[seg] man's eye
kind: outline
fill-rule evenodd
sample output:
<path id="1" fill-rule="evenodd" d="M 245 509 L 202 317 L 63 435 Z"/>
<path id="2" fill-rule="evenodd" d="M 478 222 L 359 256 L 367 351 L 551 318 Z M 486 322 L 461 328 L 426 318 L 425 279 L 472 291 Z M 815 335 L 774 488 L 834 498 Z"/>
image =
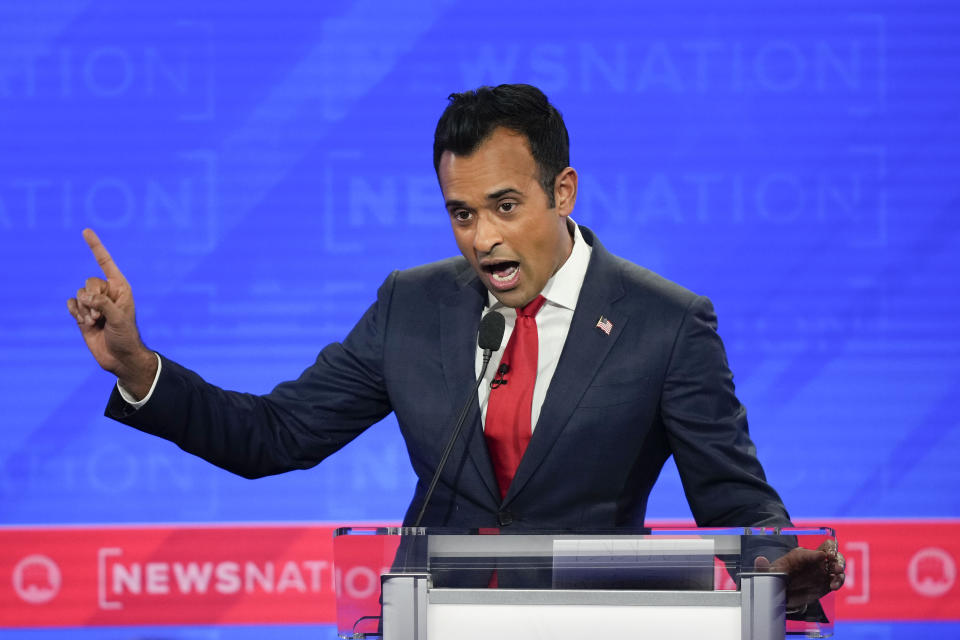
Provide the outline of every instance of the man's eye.
<path id="1" fill-rule="evenodd" d="M 500 210 L 505 213 L 509 213 L 515 210 L 517 204 L 514 202 L 502 202 L 499 206 Z"/>
<path id="2" fill-rule="evenodd" d="M 472 216 L 471 211 L 462 210 L 458 210 L 451 213 L 454 220 L 458 222 L 466 222 L 470 220 Z"/>

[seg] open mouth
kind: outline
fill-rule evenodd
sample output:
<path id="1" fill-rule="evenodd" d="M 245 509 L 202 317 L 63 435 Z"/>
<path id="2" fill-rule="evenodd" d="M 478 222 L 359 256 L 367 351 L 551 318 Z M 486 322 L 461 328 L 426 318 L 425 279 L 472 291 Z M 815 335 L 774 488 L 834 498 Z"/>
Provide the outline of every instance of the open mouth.
<path id="1" fill-rule="evenodd" d="M 482 269 L 488 274 L 488 279 L 493 286 L 498 289 L 506 289 L 515 286 L 519 278 L 519 262 L 515 261 L 505 261 L 482 265 Z"/>

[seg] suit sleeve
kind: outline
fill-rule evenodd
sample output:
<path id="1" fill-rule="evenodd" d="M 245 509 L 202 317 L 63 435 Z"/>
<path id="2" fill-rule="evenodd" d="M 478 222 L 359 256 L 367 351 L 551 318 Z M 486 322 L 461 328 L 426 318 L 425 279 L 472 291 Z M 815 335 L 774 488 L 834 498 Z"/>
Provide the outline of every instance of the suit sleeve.
<path id="1" fill-rule="evenodd" d="M 717 332 L 717 320 L 711 303 L 707 298 L 697 297 L 689 304 L 676 336 L 665 379 L 661 401 L 662 417 L 690 507 L 699 526 L 791 526 L 788 514 L 778 494 L 767 482 L 748 432 L 746 411 L 735 395 L 733 380 L 722 342 Z"/>
<path id="2" fill-rule="evenodd" d="M 392 411 L 383 377 L 383 346 L 396 272 L 380 287 L 377 300 L 366 312 L 342 343 L 329 344 L 297 379 L 279 384 L 268 394 L 261 396 L 224 390 L 203 380 L 199 375 L 165 358 L 155 391 L 148 403 L 138 410 L 127 404 L 115 388 L 107 406 L 106 415 L 140 430 L 172 441 L 184 450 L 236 474 L 252 478 L 312 467 L 347 443 Z"/>

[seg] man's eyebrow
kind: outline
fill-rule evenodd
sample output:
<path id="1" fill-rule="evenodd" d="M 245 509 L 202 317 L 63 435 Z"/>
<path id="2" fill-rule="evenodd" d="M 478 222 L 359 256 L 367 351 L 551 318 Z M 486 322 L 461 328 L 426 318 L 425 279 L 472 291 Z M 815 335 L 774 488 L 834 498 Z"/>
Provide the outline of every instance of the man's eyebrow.
<path id="1" fill-rule="evenodd" d="M 485 195 L 487 200 L 495 200 L 509 194 L 515 194 L 522 197 L 524 193 L 518 189 L 513 187 L 507 187 Z M 449 199 L 445 201 L 445 205 L 448 209 L 450 208 L 461 207 L 468 208 L 468 205 L 466 201 L 455 199 Z"/>
<path id="2" fill-rule="evenodd" d="M 521 196 L 525 195 L 521 191 L 512 187 L 508 187 L 491 193 L 487 194 L 487 199 L 489 200 L 498 199 L 503 196 L 512 193 Z"/>

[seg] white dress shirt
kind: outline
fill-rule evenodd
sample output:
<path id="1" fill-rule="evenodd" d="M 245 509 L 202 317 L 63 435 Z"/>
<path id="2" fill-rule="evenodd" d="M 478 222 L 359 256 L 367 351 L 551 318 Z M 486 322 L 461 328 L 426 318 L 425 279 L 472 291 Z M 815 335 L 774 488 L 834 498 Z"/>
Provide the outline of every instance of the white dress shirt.
<path id="1" fill-rule="evenodd" d="M 567 337 L 574 312 L 590 259 L 592 248 L 585 243 L 578 227 L 574 224 L 574 242 L 572 252 L 558 271 L 549 279 L 541 293 L 547 300 L 536 316 L 538 331 L 538 354 L 537 373 L 531 411 L 531 429 L 535 429 L 548 388 L 557 367 L 558 361 Z M 505 307 L 488 291 L 488 307 L 483 313 L 499 310 L 505 317 L 505 331 L 500 350 L 493 352 L 490 363 L 478 390 L 478 396 L 484 427 L 485 425 L 488 400 L 491 390 L 490 383 L 494 378 L 504 351 L 516 322 L 516 309 Z M 482 366 L 482 350 L 477 347 L 475 374 L 479 376 Z"/>
<path id="2" fill-rule="evenodd" d="M 159 378 L 162 365 L 162 361 L 159 355 L 155 353 L 157 360 L 157 371 L 150 388 L 145 397 L 139 400 L 135 399 L 117 380 L 117 388 L 123 400 L 135 409 L 139 409 L 147 403 L 153 393 Z"/>

